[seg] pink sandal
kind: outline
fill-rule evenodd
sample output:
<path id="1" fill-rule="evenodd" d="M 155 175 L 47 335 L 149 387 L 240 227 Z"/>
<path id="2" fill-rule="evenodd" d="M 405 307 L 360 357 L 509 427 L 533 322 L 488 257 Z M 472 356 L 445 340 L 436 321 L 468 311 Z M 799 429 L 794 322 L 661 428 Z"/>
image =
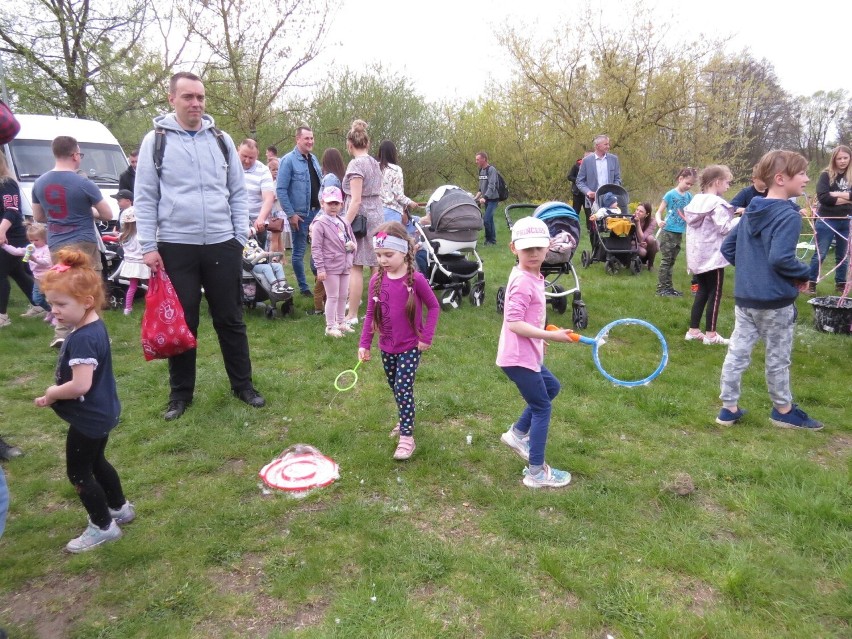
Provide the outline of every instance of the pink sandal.
<path id="1" fill-rule="evenodd" d="M 390 432 L 389 434 L 389 438 L 394 438 L 399 437 L 400 430 L 400 426 L 398 422 Z"/>
<path id="2" fill-rule="evenodd" d="M 393 455 L 393 459 L 398 460 L 406 460 L 410 458 L 416 448 L 416 445 L 413 436 L 400 436 L 398 445 Z"/>

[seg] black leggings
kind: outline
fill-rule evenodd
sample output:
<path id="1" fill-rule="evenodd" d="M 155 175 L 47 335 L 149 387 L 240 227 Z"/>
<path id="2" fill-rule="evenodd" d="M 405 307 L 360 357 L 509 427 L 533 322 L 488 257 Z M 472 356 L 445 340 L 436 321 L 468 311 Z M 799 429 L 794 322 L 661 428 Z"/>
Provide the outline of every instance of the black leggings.
<path id="1" fill-rule="evenodd" d="M 33 278 L 27 265 L 20 257 L 12 255 L 0 249 L 0 314 L 6 314 L 11 291 L 10 278 L 15 281 L 28 300 L 32 303 Z"/>
<path id="2" fill-rule="evenodd" d="M 124 505 L 125 499 L 119 477 L 112 465 L 106 460 L 104 453 L 108 440 L 108 436 L 100 439 L 93 439 L 85 436 L 70 426 L 66 442 L 66 455 L 67 475 L 78 494 L 93 523 L 103 529 L 110 525 L 111 519 L 109 508 L 117 510 Z"/>
<path id="3" fill-rule="evenodd" d="M 722 268 L 695 275 L 698 285 L 698 291 L 694 300 L 691 313 L 690 328 L 699 329 L 702 314 L 706 308 L 705 331 L 710 332 L 716 332 L 716 325 L 721 301 L 724 278 L 724 270 Z"/>

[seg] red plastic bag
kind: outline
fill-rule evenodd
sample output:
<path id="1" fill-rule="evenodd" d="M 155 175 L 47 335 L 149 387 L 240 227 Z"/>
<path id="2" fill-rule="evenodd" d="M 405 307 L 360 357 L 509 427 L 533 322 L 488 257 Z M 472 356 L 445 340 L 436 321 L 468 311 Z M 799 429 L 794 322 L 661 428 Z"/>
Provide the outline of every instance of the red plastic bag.
<path id="1" fill-rule="evenodd" d="M 146 296 L 146 304 L 141 327 L 141 342 L 146 361 L 169 358 L 197 347 L 197 341 L 186 323 L 183 309 L 172 284 L 163 268 L 151 275 Z"/>

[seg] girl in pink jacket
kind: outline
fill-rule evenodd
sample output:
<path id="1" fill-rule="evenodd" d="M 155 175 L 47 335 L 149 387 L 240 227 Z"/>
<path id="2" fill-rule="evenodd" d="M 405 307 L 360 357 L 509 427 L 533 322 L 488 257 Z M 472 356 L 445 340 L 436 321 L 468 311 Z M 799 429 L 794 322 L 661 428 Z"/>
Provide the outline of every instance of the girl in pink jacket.
<path id="1" fill-rule="evenodd" d="M 326 324 L 325 335 L 340 338 L 346 332 L 354 332 L 344 321 L 346 303 L 349 287 L 349 279 L 356 247 L 354 234 L 350 225 L 340 213 L 344 196 L 339 188 L 330 186 L 324 188 L 320 195 L 320 202 L 323 214 L 315 218 L 311 226 L 311 255 L 317 270 L 317 281 L 323 283 L 326 295 L 325 314 Z"/>
<path id="2" fill-rule="evenodd" d="M 686 341 L 700 340 L 706 345 L 727 345 L 729 340 L 716 333 L 716 324 L 720 306 L 724 279 L 724 267 L 729 264 L 721 254 L 720 249 L 723 239 L 740 219 L 735 216 L 735 208 L 721 197 L 728 189 L 733 176 L 728 167 L 723 165 L 712 165 L 705 168 L 699 175 L 700 194 L 696 195 L 684 209 L 686 224 L 686 255 L 688 272 L 696 277 L 699 286 L 692 308 L 689 329 L 685 336 Z M 704 334 L 700 330 L 701 314 L 706 314 Z"/>

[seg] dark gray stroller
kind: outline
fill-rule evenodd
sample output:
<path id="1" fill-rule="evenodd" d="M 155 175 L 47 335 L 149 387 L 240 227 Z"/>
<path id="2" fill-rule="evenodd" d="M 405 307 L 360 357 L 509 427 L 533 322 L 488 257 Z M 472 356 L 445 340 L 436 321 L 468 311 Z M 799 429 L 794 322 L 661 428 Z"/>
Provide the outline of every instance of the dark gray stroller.
<path id="1" fill-rule="evenodd" d="M 485 279 L 482 262 L 476 250 L 477 238 L 484 224 L 479 208 L 470 194 L 456 186 L 447 185 L 438 188 L 429 199 L 426 210 L 431 223 L 427 226 L 415 224 L 423 247 L 427 253 L 426 259 L 427 269 L 424 274 L 434 291 L 444 293 L 438 297 L 444 309 L 458 308 L 463 298 L 468 295 L 473 306 L 480 306 L 484 303 Z"/>

